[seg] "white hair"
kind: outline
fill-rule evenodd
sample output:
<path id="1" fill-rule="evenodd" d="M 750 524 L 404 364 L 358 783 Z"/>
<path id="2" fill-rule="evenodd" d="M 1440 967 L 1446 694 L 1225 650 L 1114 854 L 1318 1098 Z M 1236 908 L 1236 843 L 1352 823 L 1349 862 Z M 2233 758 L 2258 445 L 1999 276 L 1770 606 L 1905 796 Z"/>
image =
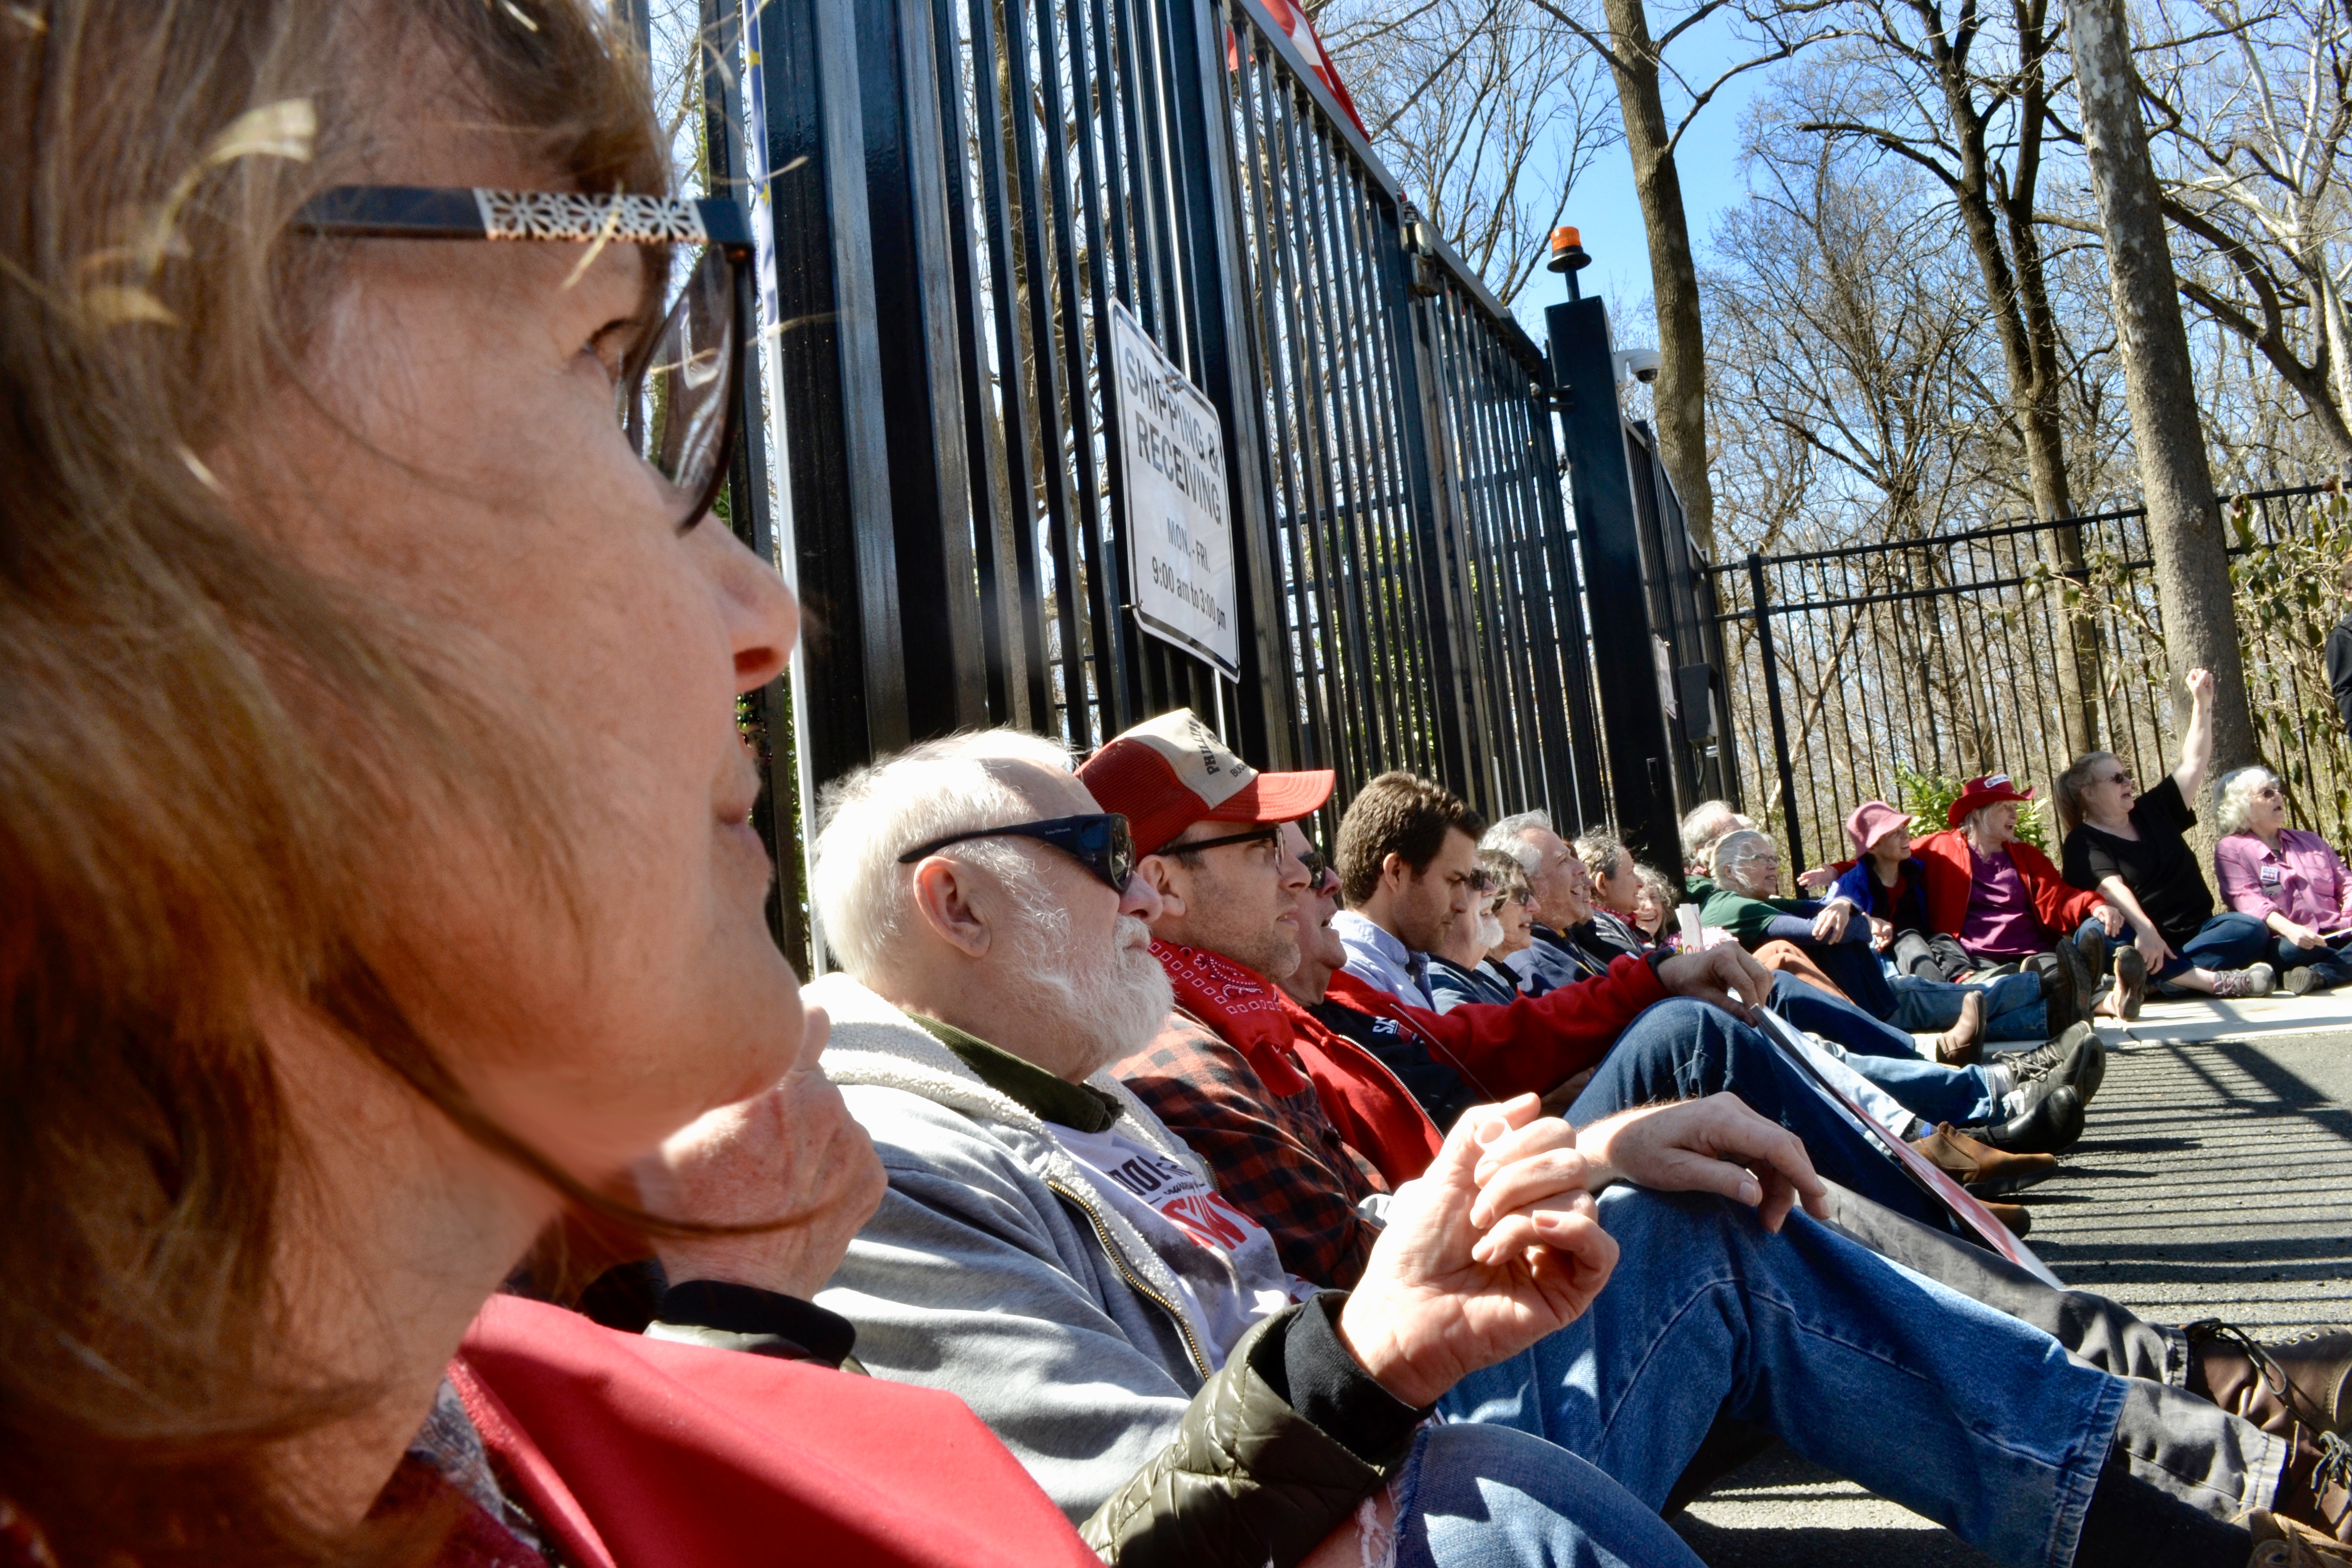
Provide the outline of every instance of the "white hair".
<path id="1" fill-rule="evenodd" d="M 1679 839 L 1686 862 L 1696 861 L 1712 846 L 1734 830 L 1752 828 L 1752 821 L 1733 808 L 1727 801 L 1717 799 L 1702 802 L 1680 819 Z"/>
<path id="2" fill-rule="evenodd" d="M 1777 852 L 1776 847 L 1768 836 L 1755 829 L 1740 828 L 1728 833 L 1714 843 L 1710 854 L 1710 864 L 1717 884 L 1736 892 L 1747 893 L 1748 889 L 1744 870 L 1748 863 L 1761 852 Z"/>
<path id="3" fill-rule="evenodd" d="M 1068 749 L 1057 742 L 1024 731 L 1000 728 L 921 742 L 874 765 L 849 773 L 827 788 L 820 803 L 818 829 L 811 858 L 811 896 L 830 951 L 844 971 L 869 984 L 908 918 L 912 869 L 897 862 L 908 848 L 955 833 L 1028 820 L 1036 808 L 992 762 L 1021 762 L 1067 773 L 1072 764 Z M 975 839 L 940 852 L 989 870 L 1024 907 L 1024 915 L 1047 916 L 1055 911 L 1036 908 L 1034 868 L 1015 839 Z"/>
<path id="4" fill-rule="evenodd" d="M 2244 832 L 2249 826 L 2251 802 L 2255 792 L 2265 785 L 2280 784 L 2278 776 L 2265 766 L 2251 765 L 2231 771 L 2221 778 L 2217 786 L 2217 818 L 2221 833 L 2225 835 Z"/>
<path id="5" fill-rule="evenodd" d="M 1541 856 L 1526 839 L 1525 835 L 1531 830 L 1557 832 L 1547 810 L 1532 809 L 1501 818 L 1490 826 L 1479 842 L 1479 849 L 1507 855 L 1517 861 L 1529 876 L 1536 874 L 1541 863 Z"/>

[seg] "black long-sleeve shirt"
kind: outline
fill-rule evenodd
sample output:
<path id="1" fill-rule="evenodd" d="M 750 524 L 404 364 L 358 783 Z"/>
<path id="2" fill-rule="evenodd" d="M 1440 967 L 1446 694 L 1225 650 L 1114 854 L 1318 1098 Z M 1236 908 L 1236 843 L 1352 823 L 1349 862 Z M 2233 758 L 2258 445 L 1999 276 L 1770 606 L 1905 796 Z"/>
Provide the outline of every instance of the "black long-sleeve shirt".
<path id="1" fill-rule="evenodd" d="M 2348 732 L 2352 732 L 2352 613 L 2347 613 L 2326 635 L 2324 646 L 2326 669 L 2335 703 Z"/>

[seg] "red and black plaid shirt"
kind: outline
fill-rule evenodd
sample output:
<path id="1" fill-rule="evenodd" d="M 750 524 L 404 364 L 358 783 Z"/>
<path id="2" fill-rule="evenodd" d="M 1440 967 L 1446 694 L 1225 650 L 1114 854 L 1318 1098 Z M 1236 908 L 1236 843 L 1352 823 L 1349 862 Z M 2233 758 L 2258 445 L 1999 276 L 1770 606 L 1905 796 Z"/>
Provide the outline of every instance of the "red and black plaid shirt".
<path id="1" fill-rule="evenodd" d="M 1148 1047 L 1110 1069 L 1213 1170 L 1221 1194 L 1268 1229 L 1286 1268 L 1303 1279 L 1331 1286 L 1350 1286 L 1360 1276 L 1380 1226 L 1355 1206 L 1360 1198 L 1390 1190 L 1378 1171 L 1342 1139 L 1305 1073 L 1267 1064 L 1282 1081 L 1270 1086 L 1243 1052 L 1190 1016 L 1178 1016 Z"/>

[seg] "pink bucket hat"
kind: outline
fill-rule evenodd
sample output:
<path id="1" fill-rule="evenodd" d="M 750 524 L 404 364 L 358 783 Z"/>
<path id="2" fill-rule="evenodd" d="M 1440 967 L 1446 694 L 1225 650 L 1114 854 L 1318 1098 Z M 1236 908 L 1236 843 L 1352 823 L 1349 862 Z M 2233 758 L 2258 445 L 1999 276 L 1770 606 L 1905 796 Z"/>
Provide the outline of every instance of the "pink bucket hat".
<path id="1" fill-rule="evenodd" d="M 1873 800 L 1864 803 L 1854 810 L 1844 825 L 1846 833 L 1860 852 L 1866 853 L 1871 845 L 1891 829 L 1897 827 L 1908 828 L 1916 819 L 1883 801 Z"/>

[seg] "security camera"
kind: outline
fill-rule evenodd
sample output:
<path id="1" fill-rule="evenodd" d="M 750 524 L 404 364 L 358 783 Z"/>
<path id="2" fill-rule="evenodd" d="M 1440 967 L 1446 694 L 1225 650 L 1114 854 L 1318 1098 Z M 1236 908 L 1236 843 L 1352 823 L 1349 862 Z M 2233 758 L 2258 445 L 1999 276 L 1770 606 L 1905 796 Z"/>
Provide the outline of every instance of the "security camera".
<path id="1" fill-rule="evenodd" d="M 1618 380 L 1621 385 L 1637 381 L 1645 384 L 1654 383 L 1660 372 L 1661 356 L 1655 348 L 1637 348 L 1615 352 L 1613 357 Z"/>

